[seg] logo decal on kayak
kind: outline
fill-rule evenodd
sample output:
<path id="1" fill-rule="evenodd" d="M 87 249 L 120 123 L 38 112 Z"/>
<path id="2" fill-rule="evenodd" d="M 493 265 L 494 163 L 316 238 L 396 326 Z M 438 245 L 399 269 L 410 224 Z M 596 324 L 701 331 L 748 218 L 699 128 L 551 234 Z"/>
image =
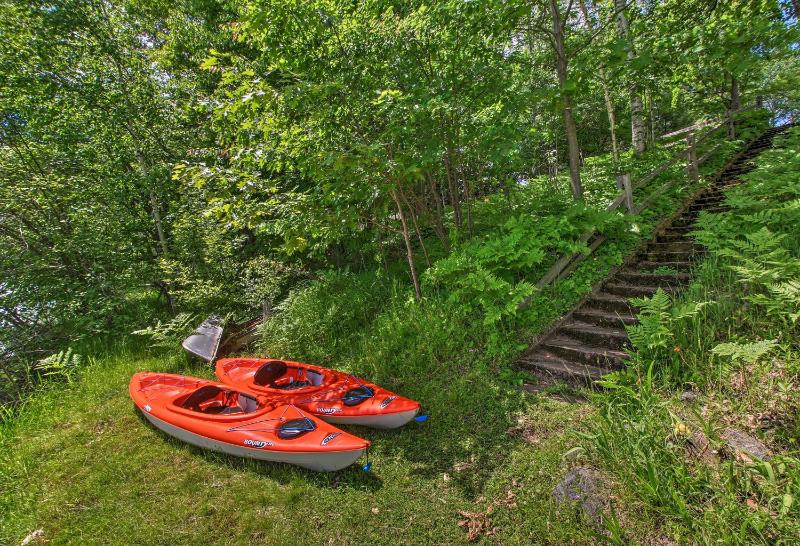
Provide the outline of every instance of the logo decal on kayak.
<path id="1" fill-rule="evenodd" d="M 324 414 L 333 414 L 341 411 L 341 408 L 318 408 L 317 412 Z"/>
<path id="2" fill-rule="evenodd" d="M 382 409 L 386 407 L 393 401 L 398 397 L 394 396 L 391 396 L 389 397 L 388 397 L 380 403 L 380 408 Z"/>
<path id="3" fill-rule="evenodd" d="M 262 448 L 274 445 L 273 443 L 268 441 L 247 439 L 242 443 L 246 446 L 257 448 Z"/>
<path id="4" fill-rule="evenodd" d="M 331 433 L 326 436 L 325 437 L 322 441 L 320 445 L 324 446 L 326 445 L 337 437 L 342 433 L 338 432 L 334 432 L 336 433 Z"/>
<path id="5" fill-rule="evenodd" d="M 150 408 L 152 407 L 148 404 L 143 407 L 143 408 L 146 412 L 150 412 L 152 408 Z"/>

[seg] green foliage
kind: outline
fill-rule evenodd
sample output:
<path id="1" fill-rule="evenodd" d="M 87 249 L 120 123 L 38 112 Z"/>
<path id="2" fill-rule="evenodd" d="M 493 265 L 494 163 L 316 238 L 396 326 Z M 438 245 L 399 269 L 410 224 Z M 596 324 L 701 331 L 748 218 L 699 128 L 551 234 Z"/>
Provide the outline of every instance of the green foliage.
<path id="1" fill-rule="evenodd" d="M 45 377 L 62 379 L 68 382 L 72 382 L 74 375 L 83 364 L 84 358 L 82 355 L 75 352 L 70 348 L 45 358 L 37 362 L 34 369 Z"/>
<path id="2" fill-rule="evenodd" d="M 738 544 L 765 544 L 796 541 L 800 535 L 797 501 L 800 467 L 796 454 L 798 431 L 794 424 L 776 425 L 775 430 L 757 426 L 758 435 L 768 438 L 785 453 L 768 461 L 745 462 L 733 456 L 721 437 L 721 427 L 741 426 L 753 415 L 794 415 L 798 393 L 796 357 L 798 349 L 794 298 L 799 248 L 795 226 L 798 220 L 793 204 L 798 189 L 796 174 L 800 136 L 794 129 L 777 143 L 784 147 L 766 151 L 758 159 L 758 169 L 744 176 L 744 183 L 727 191 L 728 211 L 702 215 L 697 238 L 710 249 L 709 257 L 697 269 L 696 281 L 673 302 L 664 292 L 633 302 L 642 309 L 639 324 L 628 329 L 636 350 L 627 369 L 607 376 L 602 384 L 607 391 L 594 396 L 601 409 L 587 443 L 605 467 L 623 482 L 630 482 L 647 510 L 661 517 L 674 535 L 696 544 L 716 541 L 718 528 L 733 529 L 726 542 Z M 679 400 L 671 389 L 683 389 L 690 383 L 701 403 Z M 699 453 L 705 437 L 711 451 Z M 716 453 L 722 457 L 715 467 Z"/>
<path id="3" fill-rule="evenodd" d="M 172 350 L 179 346 L 183 339 L 189 335 L 196 327 L 199 319 L 197 315 L 190 313 L 180 313 L 166 322 L 159 321 L 154 325 L 132 332 L 135 335 L 142 336 L 148 339 L 150 347 Z"/>
<path id="4" fill-rule="evenodd" d="M 499 231 L 473 240 L 457 249 L 448 257 L 439 261 L 426 272 L 426 281 L 430 286 L 446 290 L 450 301 L 482 312 L 485 326 L 515 316 L 520 303 L 534 293 L 535 288 L 527 279 L 535 279 L 561 254 L 587 252 L 589 247 L 578 239 L 587 229 L 596 228 L 603 233 L 620 227 L 621 219 L 618 214 L 603 213 L 577 204 L 560 216 L 534 217 L 530 215 L 514 216 L 507 220 Z"/>
<path id="5" fill-rule="evenodd" d="M 723 343 L 714 347 L 711 352 L 716 355 L 727 357 L 734 361 L 739 361 L 747 363 L 754 363 L 774 349 L 777 343 L 776 340 L 763 340 L 763 341 L 748 343 Z"/>

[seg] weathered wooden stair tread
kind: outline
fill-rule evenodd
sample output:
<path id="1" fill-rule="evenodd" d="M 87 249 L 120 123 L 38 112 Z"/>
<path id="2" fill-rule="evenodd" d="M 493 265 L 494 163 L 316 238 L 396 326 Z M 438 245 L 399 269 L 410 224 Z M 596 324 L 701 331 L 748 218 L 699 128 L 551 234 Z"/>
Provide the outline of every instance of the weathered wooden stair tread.
<path id="1" fill-rule="evenodd" d="M 583 307 L 573 312 L 573 317 L 583 322 L 604 325 L 634 324 L 638 322 L 638 318 L 632 314 L 622 314 L 594 308 Z"/>
<path id="2" fill-rule="evenodd" d="M 560 358 L 554 355 L 543 352 L 536 355 L 536 358 L 530 357 L 524 357 L 519 361 L 522 366 L 538 373 L 559 379 L 571 382 L 580 382 L 586 384 L 599 380 L 605 375 L 614 370 L 585 364 L 571 362 Z"/>
<path id="3" fill-rule="evenodd" d="M 625 327 L 638 323 L 637 310 L 629 298 L 650 297 L 660 288 L 669 293 L 679 290 L 691 281 L 691 271 L 697 258 L 703 255 L 704 250 L 689 234 L 697 229 L 696 222 L 702 212 L 714 213 L 729 209 L 724 203 L 726 189 L 741 182 L 741 176 L 755 168 L 753 159 L 772 145 L 772 139 L 779 129 L 770 129 L 756 140 L 719 174 L 715 184 L 695 196 L 693 200 L 685 204 L 668 225 L 659 230 L 651 241 L 645 244 L 623 269 L 616 271 L 592 293 L 587 296 L 570 314 L 528 350 L 518 362 L 519 367 L 530 370 L 544 379 L 584 385 L 591 385 L 609 372 L 624 367 L 628 354 L 624 349 L 631 347 Z"/>

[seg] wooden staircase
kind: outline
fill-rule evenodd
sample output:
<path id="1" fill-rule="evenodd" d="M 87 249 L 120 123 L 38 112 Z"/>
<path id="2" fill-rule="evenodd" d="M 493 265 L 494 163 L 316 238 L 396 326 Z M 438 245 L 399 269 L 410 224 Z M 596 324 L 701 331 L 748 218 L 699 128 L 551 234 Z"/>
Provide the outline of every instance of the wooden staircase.
<path id="1" fill-rule="evenodd" d="M 739 176 L 753 169 L 752 159 L 771 146 L 774 138 L 784 127 L 769 129 L 753 141 L 722 170 L 708 189 L 701 191 L 684 204 L 677 214 L 658 228 L 653 239 L 644 245 L 589 294 L 568 314 L 526 351 L 518 361 L 517 367 L 534 372 L 544 383 L 561 382 L 588 385 L 610 372 L 624 367 L 630 342 L 624 326 L 637 323 L 637 311 L 630 303 L 629 298 L 652 296 L 660 287 L 669 293 L 675 293 L 690 281 L 693 263 L 702 255 L 703 250 L 689 235 L 701 210 L 711 212 L 724 210 L 724 189 L 741 182 Z"/>

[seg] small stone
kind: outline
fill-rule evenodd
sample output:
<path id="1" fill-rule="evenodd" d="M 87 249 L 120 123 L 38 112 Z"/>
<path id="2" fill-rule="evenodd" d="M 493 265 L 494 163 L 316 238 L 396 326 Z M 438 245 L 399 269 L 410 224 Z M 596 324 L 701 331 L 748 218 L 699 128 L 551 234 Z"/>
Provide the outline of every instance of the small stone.
<path id="1" fill-rule="evenodd" d="M 43 536 L 45 530 L 41 529 L 37 529 L 26 536 L 21 542 L 21 546 L 26 546 L 36 540 Z"/>
<path id="2" fill-rule="evenodd" d="M 379 512 L 379 508 L 375 507 L 374 506 L 371 510 L 372 513 L 374 514 L 378 514 Z"/>
<path id="3" fill-rule="evenodd" d="M 443 481 L 447 482 L 450 481 L 451 478 L 449 474 L 448 473 L 444 473 L 443 476 Z"/>
<path id="4" fill-rule="evenodd" d="M 697 401 L 700 395 L 692 391 L 684 391 L 680 396 L 681 401 L 686 404 L 691 404 Z"/>
<path id="5" fill-rule="evenodd" d="M 552 494 L 558 504 L 563 504 L 567 502 L 579 502 L 582 510 L 589 520 L 596 522 L 600 521 L 602 514 L 608 503 L 608 498 L 601 493 L 601 478 L 597 471 L 590 467 L 580 466 L 569 471 L 553 490 Z"/>
<path id="6" fill-rule="evenodd" d="M 737 457 L 749 463 L 753 459 L 768 461 L 772 458 L 772 453 L 761 441 L 738 429 L 728 428 L 722 432 L 721 437 L 733 450 Z"/>
<path id="7" fill-rule="evenodd" d="M 712 450 L 709 439 L 707 437 L 702 431 L 696 431 L 687 440 L 686 445 L 687 451 L 689 455 L 708 464 L 716 464 L 718 461 L 716 451 Z"/>

